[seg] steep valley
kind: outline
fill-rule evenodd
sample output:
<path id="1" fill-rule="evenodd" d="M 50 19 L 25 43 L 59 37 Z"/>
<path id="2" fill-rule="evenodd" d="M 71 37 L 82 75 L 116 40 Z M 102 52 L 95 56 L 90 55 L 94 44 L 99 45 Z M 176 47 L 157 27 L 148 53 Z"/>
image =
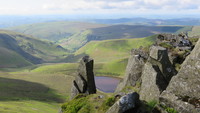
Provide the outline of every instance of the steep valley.
<path id="1" fill-rule="evenodd" d="M 1 67 L 0 77 L 1 83 L 0 82 L 1 92 L 0 104 L 1 108 L 0 111 L 4 113 L 8 113 L 12 111 L 21 112 L 27 112 L 38 113 L 38 111 L 44 112 L 53 113 L 58 111 L 63 101 L 67 101 L 70 95 L 71 89 L 72 81 L 76 72 L 78 65 L 77 63 L 65 63 L 54 64 L 50 63 L 42 64 L 37 64 L 31 63 L 24 57 L 20 54 L 9 48 L 5 45 L 1 45 L 2 47 L 7 49 L 10 51 L 9 54 L 10 56 L 14 57 L 18 60 L 21 59 L 16 57 L 11 54 L 12 52 L 16 54 L 28 63 L 30 65 L 21 65 L 23 62 L 19 60 L 20 66 L 15 62 L 8 62 L 10 57 L 4 56 L 6 59 L 5 63 L 9 64 L 7 67 L 6 64 L 0 63 L 6 67 Z M 83 56 L 78 55 L 87 54 L 92 56 L 97 59 L 95 62 L 95 73 L 98 77 L 99 75 L 114 76 L 123 76 L 124 71 L 127 63 L 127 56 L 130 48 L 134 47 L 138 48 L 143 45 L 142 42 L 140 44 L 136 44 L 138 40 L 145 42 L 146 40 L 146 46 L 150 45 L 153 41 L 155 37 L 146 37 L 148 38 L 134 39 L 126 39 L 91 42 L 93 44 L 89 44 L 84 48 L 91 48 L 90 52 L 87 52 L 88 49 L 80 49 L 74 56 L 80 56 L 75 59 L 76 62 Z M 27 42 L 32 43 L 39 40 L 30 38 L 24 36 L 16 38 L 14 34 L 12 35 L 8 34 L 12 40 L 17 41 L 22 40 L 20 41 L 24 41 L 26 46 Z M 105 56 L 93 56 L 100 51 L 102 51 Z M 115 45 L 114 45 L 116 42 L 122 45 L 116 48 L 112 49 Z M 17 42 L 10 44 L 15 45 L 22 50 L 25 51 L 22 47 L 21 49 Z M 117 53 L 112 58 L 111 51 L 113 51 L 112 53 Z M 109 51 L 103 51 L 105 50 L 104 46 L 107 45 L 106 48 Z M 45 55 L 48 59 L 50 53 Z M 110 56 L 109 60 L 105 57 L 108 55 Z M 6 35 L 7 37 L 8 31 L 4 31 Z M 118 71 L 112 71 L 118 68 Z M 98 45 L 95 49 L 94 45 Z M 95 50 L 99 47 L 99 51 Z M 19 105 L 23 105 L 23 107 L 19 107 Z M 6 40 L 6 37 L 1 38 Z M 26 52 L 30 52 L 31 56 L 31 50 Z M 47 44 L 44 41 L 43 44 Z M 5 53 L 0 55 L 6 55 Z M 54 53 L 59 52 L 58 50 Z M 33 40 L 33 41 L 28 40 Z"/>
<path id="2" fill-rule="evenodd" d="M 87 29 L 80 29 L 73 35 L 66 39 L 62 39 L 56 42 L 46 40 L 42 40 L 28 35 L 5 30 L 0 30 L 0 105 L 0 112 L 5 113 L 10 113 L 14 111 L 17 113 L 52 113 L 59 112 L 60 107 L 63 106 L 63 102 L 69 102 L 69 105 L 74 105 L 82 99 L 87 106 L 82 109 L 83 113 L 89 109 L 92 112 L 105 112 L 114 104 L 116 93 L 105 93 L 98 90 L 96 94 L 70 101 L 72 83 L 77 73 L 78 63 L 84 56 L 88 55 L 94 59 L 94 72 L 95 76 L 104 76 L 125 78 L 127 66 L 129 62 L 130 51 L 134 48 L 144 51 L 148 54 L 150 46 L 155 43 L 160 35 L 156 34 L 165 32 L 170 33 L 180 33 L 184 31 L 190 31 L 189 34 L 194 34 L 194 36 L 198 35 L 197 31 L 198 27 L 193 28 L 191 32 L 191 26 L 184 27 L 182 26 L 158 26 L 154 27 L 150 26 L 139 26 L 139 28 L 135 26 L 128 26 L 118 25 L 114 26 L 94 25 L 89 26 Z M 137 91 L 141 84 L 137 82 L 135 83 L 137 87 L 126 87 L 122 90 L 122 94 L 126 94 L 132 91 Z M 171 46 L 165 43 L 160 43 L 161 46 L 171 49 Z M 175 53 L 179 55 L 184 55 L 178 50 L 173 48 Z M 173 64 L 180 70 L 181 65 L 177 64 Z M 193 40 L 192 44 L 196 44 L 196 36 Z M 168 99 L 168 95 L 164 94 L 163 98 Z M 147 104 L 152 104 L 155 102 L 148 101 Z M 148 105 L 146 109 L 154 109 L 148 107 L 152 105 Z M 67 46 L 72 47 L 68 50 Z"/>
<path id="3" fill-rule="evenodd" d="M 21 67 L 30 65 L 35 64 L 45 63 L 50 62 L 58 62 L 64 59 L 68 55 L 68 51 L 60 46 L 48 41 L 44 41 L 22 34 L 10 31 L 4 30 L 0 30 L 0 50 L 2 54 L 0 56 L 1 56 L 0 63 L 1 66 L 0 67 Z"/>

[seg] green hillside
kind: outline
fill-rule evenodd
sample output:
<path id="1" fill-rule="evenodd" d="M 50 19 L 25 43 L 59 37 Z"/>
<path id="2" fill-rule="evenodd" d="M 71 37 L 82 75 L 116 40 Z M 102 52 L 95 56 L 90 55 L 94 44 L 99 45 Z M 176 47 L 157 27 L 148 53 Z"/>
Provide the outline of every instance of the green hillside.
<path id="1" fill-rule="evenodd" d="M 76 33 L 73 35 L 71 37 L 60 40 L 59 40 L 58 44 L 62 46 L 63 48 L 67 48 L 69 50 L 73 52 L 78 49 L 84 45 L 88 42 L 89 42 L 88 36 L 93 32 L 90 30 L 84 30 L 86 31 Z"/>
<path id="2" fill-rule="evenodd" d="M 50 22 L 42 23 L 27 25 L 19 26 L 11 28 L 8 29 L 19 32 L 26 34 L 43 39 L 46 39 L 52 41 L 57 41 L 61 39 L 66 38 L 78 32 L 89 29 L 94 28 L 106 26 L 102 24 L 98 24 L 83 22 L 74 22 L 61 21 L 57 22 Z"/>
<path id="3" fill-rule="evenodd" d="M 126 39 L 118 39 L 112 40 L 96 41 L 92 41 L 87 44 L 75 52 L 75 55 L 83 54 L 87 54 L 91 56 L 93 58 L 98 62 L 105 62 L 118 59 L 124 58 L 129 56 L 129 53 L 132 48 L 139 48 L 141 46 L 146 47 L 144 46 L 152 45 L 150 44 L 154 43 L 155 37 L 157 35 L 155 35 L 148 37 L 144 38 Z"/>
<path id="4" fill-rule="evenodd" d="M 94 40 L 105 40 L 116 39 L 135 38 L 140 38 L 150 36 L 155 34 L 164 33 L 174 33 L 182 31 L 188 30 L 188 27 L 186 26 L 150 26 L 132 25 L 112 25 L 114 26 L 110 26 L 95 28 L 84 31 L 82 31 L 73 35 L 72 36 L 65 39 L 63 39 L 58 42 L 61 46 L 70 50 L 73 51 L 78 49 L 84 45 L 88 42 Z"/>
<path id="5" fill-rule="evenodd" d="M 57 113 L 62 103 L 68 99 L 70 95 L 70 91 L 73 78 L 73 73 L 75 73 L 77 64 L 53 64 L 43 66 L 45 65 L 40 66 L 38 65 L 33 67 L 25 68 L 24 69 L 17 72 L 4 72 L 0 71 L 0 110 L 1 113 Z"/>
<path id="6" fill-rule="evenodd" d="M 42 41 L 29 36 L 24 35 L 19 33 L 12 32 L 10 31 L 0 30 L 0 49 L 1 53 L 0 58 L 0 67 L 19 67 L 24 66 L 31 65 L 31 63 L 35 64 L 47 62 L 58 62 L 62 60 L 66 57 L 67 53 L 67 50 L 64 49 L 60 46 L 47 41 Z"/>
<path id="7" fill-rule="evenodd" d="M 96 76 L 117 76 L 119 77 L 124 75 L 125 73 L 126 68 L 128 61 L 128 57 L 123 59 L 112 60 L 107 62 L 102 63 L 94 62 L 96 63 L 95 66 L 94 71 Z"/>
<path id="8" fill-rule="evenodd" d="M 192 30 L 188 32 L 188 35 L 192 37 L 195 36 L 200 36 L 200 31 L 199 33 L 200 29 L 200 26 L 196 26 L 192 27 Z"/>
<path id="9" fill-rule="evenodd" d="M 111 76 L 123 76 L 124 74 L 125 68 L 127 64 L 128 56 L 129 58 L 131 49 L 136 48 L 138 48 L 142 46 L 144 47 L 148 47 L 149 45 L 153 44 L 157 35 L 153 35 L 153 36 L 143 38 L 127 39 L 118 39 L 99 41 L 92 41 L 88 43 L 84 46 L 75 52 L 74 57 L 81 58 L 81 56 L 88 55 L 92 57 L 94 59 L 95 63 L 95 71 L 96 75 Z M 75 60 L 79 61 L 81 59 L 77 59 Z"/>
<path id="10" fill-rule="evenodd" d="M 176 35 L 177 33 L 177 35 L 183 32 L 186 33 L 191 32 L 193 27 L 194 26 L 186 26 L 182 28 L 175 32 Z"/>
<path id="11" fill-rule="evenodd" d="M 0 47 L 0 54 L 1 52 L 0 57 L 0 68 L 13 67 L 22 67 L 30 65 L 33 65 L 23 57 L 21 56 L 17 53 L 6 48 Z"/>

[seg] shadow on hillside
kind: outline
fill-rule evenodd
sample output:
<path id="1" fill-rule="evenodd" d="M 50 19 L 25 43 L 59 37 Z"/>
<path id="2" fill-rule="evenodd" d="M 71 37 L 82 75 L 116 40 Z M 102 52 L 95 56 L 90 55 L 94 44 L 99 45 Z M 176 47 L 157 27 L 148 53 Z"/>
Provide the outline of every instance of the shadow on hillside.
<path id="1" fill-rule="evenodd" d="M 4 101 L 19 100 L 35 100 L 40 101 L 57 102 L 63 102 L 64 100 L 56 94 L 55 95 L 55 91 L 41 84 L 36 83 L 32 82 L 30 82 L 22 80 L 15 79 L 5 78 L 0 77 L 0 101 Z"/>

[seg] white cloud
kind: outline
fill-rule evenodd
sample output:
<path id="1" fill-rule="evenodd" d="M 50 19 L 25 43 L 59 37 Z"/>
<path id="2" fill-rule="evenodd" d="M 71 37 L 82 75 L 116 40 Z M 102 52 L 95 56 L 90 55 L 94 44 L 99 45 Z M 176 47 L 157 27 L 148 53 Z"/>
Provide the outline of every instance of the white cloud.
<path id="1" fill-rule="evenodd" d="M 200 11 L 200 0 L 17 0 L 19 1 L 13 0 L 0 0 L 0 14 L 6 13 L 23 14 L 29 13 L 36 14 L 55 14 L 76 13 L 127 13 L 157 13 L 161 12 L 165 13 L 178 12 L 188 12 L 188 13 L 192 11 L 196 12 Z"/>

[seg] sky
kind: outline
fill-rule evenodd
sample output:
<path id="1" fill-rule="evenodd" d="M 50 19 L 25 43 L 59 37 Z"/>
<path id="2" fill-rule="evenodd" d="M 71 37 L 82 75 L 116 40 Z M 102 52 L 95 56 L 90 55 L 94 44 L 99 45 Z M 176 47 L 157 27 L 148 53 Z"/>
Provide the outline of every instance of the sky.
<path id="1" fill-rule="evenodd" d="M 48 15 L 57 14 L 84 14 L 88 15 L 103 14 L 107 15 L 111 14 L 116 15 L 153 15 L 151 14 L 158 15 L 163 15 L 167 14 L 178 15 L 176 14 L 183 15 L 192 15 L 190 14 L 199 15 L 200 13 L 200 0 L 0 0 L 0 15 L 39 15 L 44 14 Z"/>

